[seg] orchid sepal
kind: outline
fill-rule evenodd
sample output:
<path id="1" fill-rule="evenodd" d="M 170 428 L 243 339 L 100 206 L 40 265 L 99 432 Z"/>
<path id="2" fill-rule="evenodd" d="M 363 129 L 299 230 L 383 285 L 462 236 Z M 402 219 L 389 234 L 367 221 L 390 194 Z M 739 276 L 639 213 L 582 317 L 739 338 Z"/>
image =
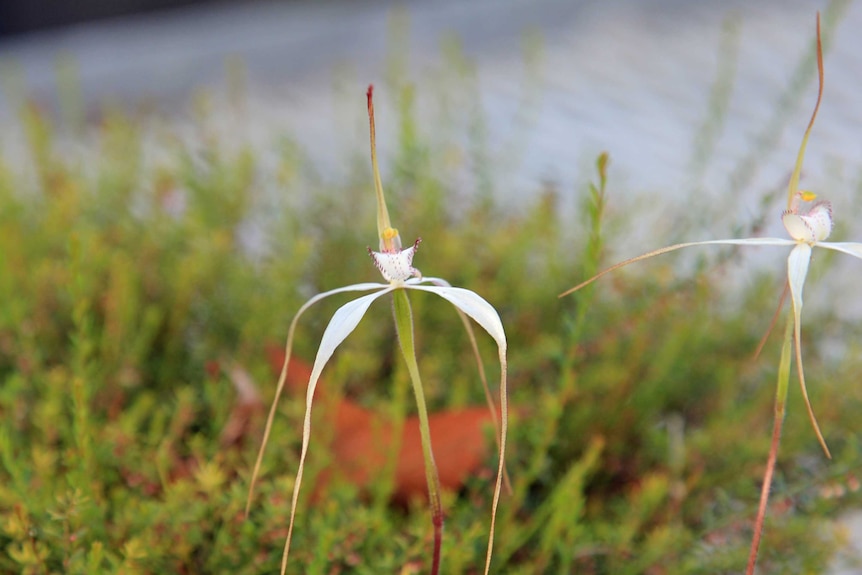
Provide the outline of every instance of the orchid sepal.
<path id="1" fill-rule="evenodd" d="M 715 245 L 719 244 L 728 245 L 751 245 L 762 246 L 764 245 L 773 246 L 796 245 L 795 241 L 784 238 L 746 238 L 742 239 L 733 239 L 711 240 L 681 243 L 668 246 L 651 251 L 620 262 L 598 273 L 577 285 L 561 293 L 558 297 L 563 297 L 581 289 L 610 273 L 625 266 L 653 257 L 688 247 L 703 245 Z"/>
<path id="2" fill-rule="evenodd" d="M 259 474 L 263 456 L 273 423 L 277 406 L 284 389 L 287 373 L 287 369 L 291 356 L 296 325 L 304 312 L 317 303 L 330 296 L 342 293 L 357 291 L 368 291 L 374 289 L 383 289 L 389 287 L 385 284 L 370 282 L 366 282 L 340 287 L 317 294 L 305 302 L 299 309 L 292 320 L 288 332 L 288 336 L 285 348 L 285 357 L 276 387 L 276 391 L 267 419 L 262 440 L 253 470 L 244 514 L 248 516 L 253 498 L 256 479 Z"/>
<path id="3" fill-rule="evenodd" d="M 316 387 L 323 369 L 337 348 L 355 329 L 373 302 L 397 288 L 383 285 L 383 289 L 350 301 L 336 310 L 329 322 L 322 337 L 313 365 L 306 392 L 306 407 L 303 422 L 302 444 L 299 463 L 292 494 L 290 520 L 282 558 L 282 572 L 285 572 L 288 558 L 299 494 L 303 476 L 304 464 L 307 454 L 310 440 L 311 426 L 311 411 Z"/>
<path id="4" fill-rule="evenodd" d="M 824 439 L 809 399 L 805 382 L 801 343 L 801 315 L 803 304 L 803 289 L 809 266 L 813 248 L 808 243 L 800 242 L 791 252 L 788 258 L 788 282 L 790 290 L 793 316 L 793 333 L 797 371 L 801 390 L 809 418 L 818 440 L 827 457 L 831 459 L 831 453 Z"/>
<path id="5" fill-rule="evenodd" d="M 812 250 L 815 246 L 838 251 L 862 259 L 862 243 L 852 242 L 831 242 L 823 241 L 832 231 L 832 212 L 830 203 L 820 200 L 806 210 L 802 210 L 796 205 L 782 214 L 782 220 L 788 232 L 794 239 L 780 238 L 749 238 L 712 240 L 682 243 L 664 247 L 620 262 L 602 271 L 581 283 L 563 292 L 559 297 L 563 297 L 592 283 L 610 272 L 636 262 L 691 246 L 717 245 L 793 246 L 788 261 L 788 281 L 792 297 L 794 329 L 793 336 L 796 353 L 796 362 L 800 387 L 809 417 L 818 440 L 826 455 L 831 458 L 830 452 L 814 415 L 807 392 L 801 353 L 801 330 L 802 294 Z"/>

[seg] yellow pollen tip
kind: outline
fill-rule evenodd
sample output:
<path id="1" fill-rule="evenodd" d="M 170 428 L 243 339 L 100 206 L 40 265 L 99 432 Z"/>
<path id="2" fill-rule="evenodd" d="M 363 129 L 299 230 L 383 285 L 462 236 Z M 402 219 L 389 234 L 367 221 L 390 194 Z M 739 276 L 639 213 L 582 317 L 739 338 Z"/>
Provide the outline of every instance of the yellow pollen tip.
<path id="1" fill-rule="evenodd" d="M 800 191 L 800 196 L 803 201 L 809 202 L 813 200 L 817 197 L 817 194 L 813 192 L 809 191 Z"/>
<path id="2" fill-rule="evenodd" d="M 398 230 L 391 227 L 385 227 L 380 235 L 380 250 L 386 252 L 398 252 L 401 248 L 401 242 Z"/>

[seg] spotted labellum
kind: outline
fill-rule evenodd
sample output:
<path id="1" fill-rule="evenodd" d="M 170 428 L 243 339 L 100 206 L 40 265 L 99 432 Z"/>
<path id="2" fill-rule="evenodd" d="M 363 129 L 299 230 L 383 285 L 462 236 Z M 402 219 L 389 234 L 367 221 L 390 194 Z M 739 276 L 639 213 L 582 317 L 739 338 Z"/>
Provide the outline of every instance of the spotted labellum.
<path id="1" fill-rule="evenodd" d="M 382 251 L 376 252 L 368 248 L 368 251 L 373 260 L 375 265 L 387 281 L 392 282 L 402 282 L 412 277 L 421 278 L 421 272 L 412 266 L 413 259 L 421 241 L 421 237 L 417 239 L 411 247 L 404 249 L 400 249 L 400 245 L 393 250 L 386 250 L 381 247 Z"/>

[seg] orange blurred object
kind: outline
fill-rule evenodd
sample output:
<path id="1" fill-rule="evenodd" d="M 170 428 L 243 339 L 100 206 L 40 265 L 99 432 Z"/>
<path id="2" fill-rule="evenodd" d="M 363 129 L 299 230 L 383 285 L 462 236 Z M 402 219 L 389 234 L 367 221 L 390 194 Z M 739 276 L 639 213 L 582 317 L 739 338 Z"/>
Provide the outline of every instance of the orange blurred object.
<path id="1" fill-rule="evenodd" d="M 332 469 L 322 473 L 321 481 L 326 482 L 333 472 L 363 488 L 369 486 L 388 463 L 393 443 L 393 424 L 383 415 L 360 406 L 349 399 L 340 397 L 334 405 L 332 401 L 327 402 L 325 382 L 321 378 L 316 393 L 315 409 L 323 409 L 322 420 L 333 422 L 330 452 L 333 461 Z M 429 414 L 432 447 L 441 485 L 445 490 L 459 490 L 468 478 L 480 470 L 493 449 L 493 421 L 488 407 L 472 407 Z M 392 500 L 404 504 L 417 499 L 427 499 L 428 494 L 419 428 L 418 416 L 406 417 L 403 425 L 398 456 L 395 465 Z M 295 396 L 304 397 L 312 367 L 297 358 L 291 358 L 286 383 Z M 269 349 L 270 361 L 276 372 L 280 372 L 284 359 L 283 350 Z"/>

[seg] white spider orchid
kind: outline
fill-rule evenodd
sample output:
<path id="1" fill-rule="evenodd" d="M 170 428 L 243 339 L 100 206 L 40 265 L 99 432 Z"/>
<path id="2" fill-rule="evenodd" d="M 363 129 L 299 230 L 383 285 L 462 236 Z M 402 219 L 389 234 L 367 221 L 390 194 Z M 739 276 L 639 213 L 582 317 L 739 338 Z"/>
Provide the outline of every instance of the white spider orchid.
<path id="1" fill-rule="evenodd" d="M 819 12 L 817 18 L 817 57 L 819 77 L 819 91 L 814 111 L 803 137 L 789 184 L 787 209 L 782 213 L 782 223 L 791 238 L 752 238 L 715 240 L 683 243 L 669 246 L 620 262 L 561 294 L 561 297 L 583 288 L 606 274 L 629 264 L 686 247 L 715 244 L 770 246 L 792 246 L 787 263 L 787 283 L 790 291 L 792 303 L 779 365 L 778 386 L 776 398 L 773 440 L 763 486 L 747 572 L 753 574 L 766 506 L 784 413 L 791 360 L 791 343 L 795 344 L 795 360 L 800 385 L 810 420 L 820 443 L 827 457 L 831 455 L 817 423 L 807 393 L 803 367 L 801 345 L 801 315 L 803 304 L 803 289 L 814 247 L 820 247 L 844 253 L 862 259 L 862 243 L 848 242 L 826 242 L 833 228 L 831 204 L 826 201 L 811 202 L 817 197 L 812 192 L 798 190 L 798 185 L 806 144 L 821 102 L 823 87 L 823 67 Z"/>
<path id="2" fill-rule="evenodd" d="M 563 293 L 561 297 L 585 287 L 608 273 L 635 262 L 687 247 L 713 244 L 771 246 L 792 246 L 787 265 L 788 281 L 791 293 L 797 368 L 801 387 L 811 421 L 820 442 L 827 455 L 829 451 L 824 441 L 810 404 L 806 389 L 801 352 L 801 314 L 803 303 L 803 288 L 808 270 L 813 248 L 820 247 L 848 254 L 862 259 L 862 243 L 848 242 L 825 242 L 832 230 L 832 214 L 830 202 L 818 201 L 806 209 L 799 207 L 799 200 L 809 201 L 815 198 L 813 193 L 796 191 L 793 196 L 792 206 L 782 214 L 782 221 L 791 239 L 783 238 L 753 238 L 712 240 L 681 243 L 661 248 L 621 262 L 605 270 Z"/>
<path id="3" fill-rule="evenodd" d="M 501 371 L 500 388 L 500 407 L 502 415 L 498 427 L 499 463 L 492 506 L 492 514 L 485 569 L 486 575 L 490 569 L 497 507 L 505 474 L 504 460 L 507 426 L 507 345 L 505 331 L 496 309 L 480 296 L 469 290 L 452 286 L 441 278 L 424 278 L 412 264 L 420 240 L 403 250 L 398 231 L 391 226 L 385 202 L 376 156 L 375 129 L 372 93 L 374 89 L 370 85 L 367 95 L 370 128 L 371 156 L 377 202 L 377 217 L 380 251 L 367 250 L 387 283 L 360 283 L 330 290 L 314 296 L 299 309 L 289 328 L 284 362 L 251 481 L 246 511 L 250 508 L 255 480 L 258 474 L 279 398 L 285 383 L 288 363 L 290 359 L 295 328 L 299 317 L 311 306 L 329 296 L 346 292 L 373 291 L 341 306 L 334 314 L 324 332 L 314 362 L 307 390 L 300 461 L 293 490 L 289 528 L 282 559 L 282 575 L 286 568 L 304 465 L 309 445 L 312 401 L 321 372 L 336 349 L 356 327 L 374 301 L 388 294 L 392 294 L 396 329 L 416 397 L 435 536 L 431 573 L 438 574 L 443 521 L 439 481 L 431 448 L 428 418 L 414 347 L 412 316 L 407 290 L 433 293 L 454 305 L 467 329 L 474 353 L 478 352 L 468 316 L 481 326 L 497 343 Z M 489 395 L 493 419 L 497 425 L 496 409 Z M 480 361 L 479 370 L 484 383 L 484 371 Z"/>
<path id="4" fill-rule="evenodd" d="M 820 247 L 848 254 L 862 259 L 862 243 L 850 242 L 826 242 L 833 228 L 831 204 L 827 201 L 817 201 L 809 205 L 816 197 L 814 193 L 797 189 L 807 140 L 818 111 L 822 94 L 822 54 L 818 49 L 818 61 L 821 85 L 816 105 L 801 145 L 789 186 L 788 208 L 782 213 L 782 223 L 791 238 L 753 238 L 712 240 L 675 244 L 620 262 L 561 294 L 562 297 L 580 289 L 615 270 L 635 262 L 687 247 L 716 244 L 770 246 L 793 246 L 788 259 L 787 278 L 792 300 L 793 330 L 799 379 L 809 415 L 823 449 L 829 456 L 829 451 L 821 434 L 809 402 L 805 384 L 801 350 L 801 314 L 803 303 L 803 288 L 814 247 Z M 819 19 L 818 15 L 818 46 L 819 42 Z"/>

